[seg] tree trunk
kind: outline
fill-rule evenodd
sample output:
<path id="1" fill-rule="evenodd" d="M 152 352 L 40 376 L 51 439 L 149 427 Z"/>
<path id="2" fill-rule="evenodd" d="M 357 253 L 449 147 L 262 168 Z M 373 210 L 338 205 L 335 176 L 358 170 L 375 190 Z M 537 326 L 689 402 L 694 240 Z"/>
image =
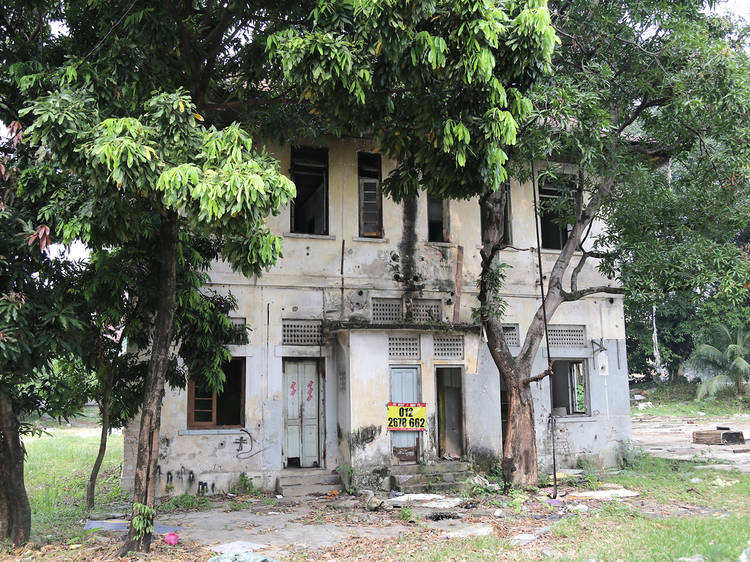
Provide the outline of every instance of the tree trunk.
<path id="1" fill-rule="evenodd" d="M 114 376 L 111 366 L 105 365 L 106 360 L 102 360 L 99 367 L 104 370 L 103 391 L 101 400 L 99 404 L 101 415 L 101 429 L 99 450 L 88 481 L 86 495 L 87 510 L 91 510 L 94 506 L 95 494 L 95 488 L 98 474 L 106 452 L 109 427 L 109 414 L 111 401 L 110 398 Z"/>
<path id="2" fill-rule="evenodd" d="M 505 385 L 509 404 L 506 431 L 503 437 L 503 456 L 501 464 L 505 483 L 514 486 L 536 486 L 538 479 L 537 455 L 534 416 L 534 405 L 529 385 L 526 381 L 531 375 L 531 364 L 512 357 L 505 343 L 500 319 L 492 318 L 487 320 L 484 324 L 491 356 Z"/>
<path id="3" fill-rule="evenodd" d="M 505 482 L 517 486 L 535 486 L 538 481 L 537 453 L 534 414 L 534 407 L 530 386 L 522 381 L 531 374 L 518 368 L 512 372 L 510 377 L 504 376 L 509 402 L 509 416 L 506 432 L 504 436 L 502 468 Z"/>
<path id="4" fill-rule="evenodd" d="M 31 511 L 24 483 L 24 461 L 25 451 L 20 439 L 19 424 L 10 399 L 6 394 L 0 393 L 0 540 L 9 539 L 16 547 L 28 541 L 30 535 L 31 521 Z"/>
<path id="5" fill-rule="evenodd" d="M 159 259 L 159 305 L 156 312 L 151 354 L 145 385 L 141 416 L 136 462 L 133 502 L 153 508 L 154 504 L 155 476 L 158 457 L 161 404 L 172 336 L 174 315 L 176 306 L 176 267 L 178 243 L 178 219 L 175 213 L 169 211 L 163 219 L 160 228 Z M 131 551 L 150 552 L 151 534 L 147 533 L 139 537 L 131 521 L 128 534 L 120 553 L 120 557 Z"/>

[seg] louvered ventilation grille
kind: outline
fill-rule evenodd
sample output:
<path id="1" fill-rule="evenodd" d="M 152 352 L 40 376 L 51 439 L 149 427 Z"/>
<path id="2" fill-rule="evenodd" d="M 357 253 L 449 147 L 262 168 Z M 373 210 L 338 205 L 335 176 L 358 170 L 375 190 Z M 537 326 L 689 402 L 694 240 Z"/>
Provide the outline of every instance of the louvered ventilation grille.
<path id="1" fill-rule="evenodd" d="M 323 341 L 322 328 L 322 323 L 318 320 L 282 320 L 282 345 L 322 345 Z"/>
<path id="2" fill-rule="evenodd" d="M 402 318 L 402 303 L 400 299 L 373 298 L 372 301 L 372 322 L 381 324 L 401 322 Z"/>
<path id="3" fill-rule="evenodd" d="M 556 326 L 548 328 L 549 340 L 550 346 L 561 347 L 586 347 L 584 326 Z"/>
<path id="4" fill-rule="evenodd" d="M 519 329 L 518 325 L 512 324 L 514 325 L 502 325 L 503 332 L 507 345 L 511 347 L 520 347 L 520 340 Z"/>
<path id="5" fill-rule="evenodd" d="M 464 356 L 464 339 L 463 335 L 436 335 L 434 338 L 434 357 L 437 359 L 462 359 Z"/>
<path id="6" fill-rule="evenodd" d="M 412 318 L 415 322 L 422 323 L 437 322 L 441 321 L 441 312 L 440 301 L 436 300 L 413 300 L 410 309 Z"/>
<path id="7" fill-rule="evenodd" d="M 389 352 L 389 357 L 393 359 L 420 359 L 420 344 L 418 335 L 412 336 L 389 336 L 388 340 Z"/>

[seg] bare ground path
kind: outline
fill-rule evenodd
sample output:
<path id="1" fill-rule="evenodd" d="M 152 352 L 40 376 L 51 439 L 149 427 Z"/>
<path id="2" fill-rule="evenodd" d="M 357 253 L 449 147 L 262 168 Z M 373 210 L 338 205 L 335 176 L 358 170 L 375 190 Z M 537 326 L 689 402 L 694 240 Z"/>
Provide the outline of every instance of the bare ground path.
<path id="1" fill-rule="evenodd" d="M 686 460 L 704 459 L 709 458 L 719 460 L 721 464 L 710 465 L 714 468 L 729 470 L 734 469 L 744 472 L 750 472 L 750 413 L 717 418 L 693 417 L 664 417 L 634 414 L 632 439 L 647 452 L 659 457 Z M 716 429 L 717 426 L 728 426 L 734 431 L 743 431 L 748 443 L 744 445 L 706 445 L 692 443 L 692 433 L 699 430 Z"/>

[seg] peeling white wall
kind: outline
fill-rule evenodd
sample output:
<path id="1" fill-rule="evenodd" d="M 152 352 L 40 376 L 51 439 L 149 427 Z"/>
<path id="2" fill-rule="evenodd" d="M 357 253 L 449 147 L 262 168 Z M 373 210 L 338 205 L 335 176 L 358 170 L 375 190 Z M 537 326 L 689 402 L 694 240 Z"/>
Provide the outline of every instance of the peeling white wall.
<path id="1" fill-rule="evenodd" d="M 435 417 L 435 362 L 432 352 L 432 330 L 421 331 L 422 357 L 417 362 L 391 362 L 388 357 L 388 332 L 381 329 L 343 331 L 330 336 L 324 347 L 282 346 L 282 319 L 316 319 L 332 321 L 369 321 L 371 297 L 415 297 L 441 301 L 443 320 L 472 324 L 471 311 L 476 304 L 477 280 L 480 270 L 480 220 L 478 200 L 450 201 L 450 243 L 427 243 L 426 196 L 419 196 L 414 230 L 417 240 L 413 256 L 404 256 L 402 241 L 408 228 L 402 205 L 383 198 L 383 239 L 367 239 L 358 237 L 357 151 L 376 148 L 368 140 L 346 139 L 329 142 L 329 234 L 325 236 L 291 235 L 289 207 L 267 220 L 272 231 L 284 235 L 283 258 L 260 278 L 248 279 L 217 262 L 211 273 L 213 290 L 235 294 L 239 308 L 231 316 L 244 317 L 252 328 L 249 344 L 231 351 L 246 358 L 245 429 L 252 435 L 253 453 L 240 455 L 234 440 L 247 435 L 237 430 L 186 430 L 186 392 L 168 390 L 163 405 L 158 493 L 196 491 L 198 482 L 206 482 L 209 489 L 227 489 L 242 471 L 255 478 L 257 484 L 272 488 L 282 467 L 283 415 L 283 357 L 315 357 L 321 361 L 325 372 L 323 394 L 325 413 L 320 461 L 330 471 L 340 464 L 375 466 L 390 463 L 390 437 L 385 429 L 386 405 L 390 398 L 389 365 L 418 364 L 429 421 Z M 579 353 L 589 364 L 592 415 L 587 420 L 564 420 L 559 424 L 571 451 L 569 461 L 583 454 L 613 463 L 615 446 L 630 436 L 622 298 L 594 296 L 560 306 L 550 324 L 585 324 L 587 341 L 603 342 L 607 355 L 596 355 L 591 345 Z M 489 458 L 501 455 L 499 377 L 478 332 L 466 332 L 466 360 L 441 363 L 463 368 L 465 419 L 464 436 L 468 453 Z M 539 304 L 536 240 L 531 183 L 511 182 L 513 248 L 502 251 L 502 259 L 510 265 L 502 292 L 509 304 L 504 322 L 519 324 L 522 337 Z M 546 426 L 550 408 L 548 381 L 534 384 L 540 459 L 548 463 Z M 135 424 L 127 430 L 123 485 L 132 483 Z M 579 286 L 608 283 L 595 269 L 596 260 L 590 260 L 580 273 Z M 279 160 L 283 171 L 290 169 L 290 148 L 271 145 L 266 148 Z M 426 461 L 435 457 L 434 428 L 424 434 L 422 450 Z M 411 259 L 417 281 L 398 281 L 407 259 Z M 548 275 L 557 253 L 542 249 L 543 271 Z M 542 349 L 534 367 L 540 371 L 547 366 Z M 459 251 L 463 252 L 463 267 L 457 282 L 456 264 Z M 383 163 L 383 178 L 393 168 L 393 162 Z"/>

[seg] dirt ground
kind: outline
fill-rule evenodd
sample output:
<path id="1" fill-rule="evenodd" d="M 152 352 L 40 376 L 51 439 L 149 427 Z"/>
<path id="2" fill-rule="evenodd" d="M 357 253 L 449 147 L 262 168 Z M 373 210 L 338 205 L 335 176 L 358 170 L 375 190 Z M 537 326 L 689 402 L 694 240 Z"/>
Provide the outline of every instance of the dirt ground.
<path id="1" fill-rule="evenodd" d="M 750 413 L 742 415 L 736 414 L 730 417 L 705 419 L 701 417 L 662 417 L 634 414 L 632 428 L 632 439 L 647 452 L 659 457 L 688 460 L 708 458 L 720 460 L 722 464 L 709 465 L 713 468 L 730 470 L 734 469 L 744 472 L 750 472 Z M 742 431 L 748 442 L 744 445 L 705 445 L 692 443 L 692 435 L 693 431 L 716 429 L 717 426 L 730 427 L 732 431 Z"/>

